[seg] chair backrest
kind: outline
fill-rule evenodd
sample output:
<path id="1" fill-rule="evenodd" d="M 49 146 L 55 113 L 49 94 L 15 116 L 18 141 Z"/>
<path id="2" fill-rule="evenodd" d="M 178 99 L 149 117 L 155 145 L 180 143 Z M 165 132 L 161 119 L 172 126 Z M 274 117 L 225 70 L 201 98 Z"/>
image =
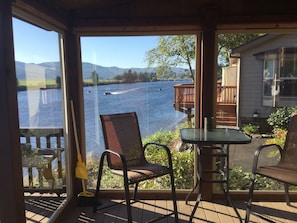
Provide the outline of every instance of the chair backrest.
<path id="1" fill-rule="evenodd" d="M 293 115 L 291 118 L 288 128 L 285 144 L 283 150 L 282 158 L 279 163 L 279 165 L 285 168 L 297 170 L 297 115 Z"/>
<path id="2" fill-rule="evenodd" d="M 132 166 L 140 165 L 146 162 L 144 155 L 139 126 L 138 120 L 137 116 L 135 112 L 130 113 L 108 114 L 104 115 L 100 115 L 104 140 L 105 144 L 105 149 L 108 149 L 125 156 L 127 163 L 127 167 Z M 108 164 L 110 168 L 115 169 L 120 169 L 122 166 L 120 160 L 114 155 L 108 155 Z"/>

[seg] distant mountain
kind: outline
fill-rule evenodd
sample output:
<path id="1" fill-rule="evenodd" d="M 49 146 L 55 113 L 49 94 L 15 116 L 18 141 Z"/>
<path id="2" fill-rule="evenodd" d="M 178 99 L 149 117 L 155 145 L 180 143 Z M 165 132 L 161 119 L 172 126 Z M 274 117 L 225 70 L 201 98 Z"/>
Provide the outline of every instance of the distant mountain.
<path id="1" fill-rule="evenodd" d="M 48 79 L 48 80 L 52 79 L 54 80 L 58 76 L 60 76 L 60 64 L 57 62 L 48 62 L 39 64 L 29 63 L 25 63 L 16 61 L 15 66 L 16 64 L 16 71 L 17 79 L 20 80 L 24 80 L 29 78 L 35 80 L 44 79 Z"/>
<path id="2" fill-rule="evenodd" d="M 111 67 L 105 67 L 98 65 L 93 64 L 85 62 L 83 62 L 83 66 L 82 67 L 83 71 L 83 75 L 84 79 L 89 79 L 92 77 L 92 73 L 95 69 L 96 71 L 96 72 L 99 76 L 100 79 L 110 79 L 116 75 L 120 75 L 129 70 L 130 69 L 133 71 L 138 72 L 143 72 L 141 73 L 148 72 L 153 72 L 156 70 L 154 69 L 138 68 L 120 68 L 115 66 Z"/>
<path id="3" fill-rule="evenodd" d="M 38 80 L 39 79 L 56 79 L 57 76 L 60 76 L 60 62 L 47 62 L 38 64 L 32 63 L 25 63 L 16 61 L 16 72 L 18 80 L 24 80 L 30 76 L 30 79 Z M 149 72 L 147 73 L 155 72 L 154 68 L 150 69 L 144 68 L 129 68 L 109 67 L 105 67 L 91 63 L 83 62 L 82 65 L 83 75 L 83 79 L 90 79 L 94 70 L 98 73 L 100 79 L 111 79 L 116 75 L 120 75 L 129 70 L 130 69 L 134 72 L 140 73 Z M 177 74 L 184 73 L 185 69 L 181 68 L 173 68 L 173 71 Z"/>

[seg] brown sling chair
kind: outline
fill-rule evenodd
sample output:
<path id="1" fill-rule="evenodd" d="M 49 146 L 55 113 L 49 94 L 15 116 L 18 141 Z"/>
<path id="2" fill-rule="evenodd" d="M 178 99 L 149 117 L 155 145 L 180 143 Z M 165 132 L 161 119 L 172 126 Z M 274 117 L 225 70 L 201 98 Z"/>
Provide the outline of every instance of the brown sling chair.
<path id="1" fill-rule="evenodd" d="M 250 186 L 249 191 L 249 196 L 247 206 L 246 214 L 245 223 L 249 222 L 251 212 L 252 204 L 252 199 L 254 187 L 255 179 L 257 174 L 266 177 L 279 181 L 284 183 L 286 202 L 288 206 L 290 204 L 289 197 L 289 185 L 297 185 L 297 114 L 291 117 L 288 129 L 285 142 L 283 150 L 279 145 L 274 144 L 264 145 L 260 146 L 255 152 L 254 156 Z M 279 151 L 281 156 L 280 160 L 277 165 L 269 166 L 258 166 L 258 161 L 260 153 L 264 149 L 272 146 L 276 147 Z"/>
<path id="2" fill-rule="evenodd" d="M 100 161 L 95 197 L 99 198 L 100 183 L 102 175 L 104 159 L 107 158 L 107 164 L 112 173 L 123 176 L 125 193 L 125 200 L 127 208 L 127 216 L 128 222 L 132 222 L 132 218 L 131 201 L 135 202 L 138 185 L 141 181 L 143 181 L 169 174 L 170 175 L 173 205 L 174 210 L 166 215 L 159 218 L 163 218 L 174 214 L 175 222 L 178 222 L 178 216 L 176 198 L 174 179 L 171 154 L 169 149 L 167 146 L 155 143 L 148 143 L 143 146 L 142 144 L 138 120 L 135 112 L 127 113 L 100 115 L 100 116 L 105 144 L 105 149 L 101 156 Z M 148 145 L 152 144 L 156 145 L 166 150 L 168 159 L 168 166 L 150 163 L 146 160 L 144 152 Z M 131 200 L 129 189 L 129 185 L 134 185 L 134 193 Z M 94 213 L 98 210 L 97 203 L 94 207 Z M 153 219 L 153 221 L 160 220 L 158 219 Z"/>

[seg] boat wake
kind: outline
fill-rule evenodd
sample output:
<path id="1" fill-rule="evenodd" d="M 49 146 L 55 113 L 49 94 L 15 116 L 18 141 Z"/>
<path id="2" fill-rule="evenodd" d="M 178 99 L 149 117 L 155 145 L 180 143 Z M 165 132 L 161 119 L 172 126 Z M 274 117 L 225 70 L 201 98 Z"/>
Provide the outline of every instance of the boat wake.
<path id="1" fill-rule="evenodd" d="M 108 93 L 114 95 L 123 94 L 133 91 L 140 89 L 142 88 L 133 88 L 131 89 L 119 91 L 112 91 L 114 92 L 108 91 Z"/>

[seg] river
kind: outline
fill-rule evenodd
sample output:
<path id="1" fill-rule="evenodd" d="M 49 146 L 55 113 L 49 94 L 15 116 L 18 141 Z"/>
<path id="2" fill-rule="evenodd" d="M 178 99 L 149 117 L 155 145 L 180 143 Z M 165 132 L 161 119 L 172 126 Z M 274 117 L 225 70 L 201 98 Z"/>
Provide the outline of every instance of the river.
<path id="1" fill-rule="evenodd" d="M 99 114 L 105 114 L 135 111 L 138 116 L 142 138 L 161 130 L 164 131 L 172 129 L 181 121 L 186 118 L 186 114 L 176 111 L 173 106 L 174 98 L 174 85 L 180 83 L 189 83 L 189 81 L 160 81 L 158 82 L 145 82 L 129 84 L 118 84 L 94 86 L 84 87 L 83 92 L 84 92 L 85 114 L 85 121 L 86 149 L 88 153 L 100 153 L 104 148 Z M 27 91 L 22 91 L 18 92 L 19 113 L 20 127 L 63 127 L 61 89 L 47 89 L 49 90 Z M 111 93 L 107 95 L 103 93 L 107 91 Z"/>

